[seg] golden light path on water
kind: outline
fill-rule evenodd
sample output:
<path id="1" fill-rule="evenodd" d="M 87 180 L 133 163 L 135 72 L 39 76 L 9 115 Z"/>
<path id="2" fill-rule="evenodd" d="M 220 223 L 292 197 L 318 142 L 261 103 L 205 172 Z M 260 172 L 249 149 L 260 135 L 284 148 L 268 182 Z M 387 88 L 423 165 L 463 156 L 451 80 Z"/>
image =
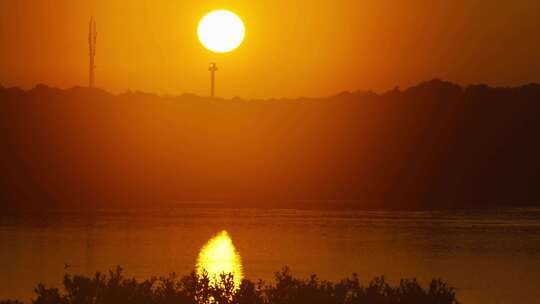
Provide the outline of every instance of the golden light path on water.
<path id="1" fill-rule="evenodd" d="M 207 271 L 210 278 L 214 281 L 221 273 L 233 273 L 235 286 L 238 289 L 243 278 L 241 258 L 235 248 L 227 231 L 223 230 L 210 239 L 200 250 L 196 266 L 196 270 L 199 275 L 205 270 Z"/>

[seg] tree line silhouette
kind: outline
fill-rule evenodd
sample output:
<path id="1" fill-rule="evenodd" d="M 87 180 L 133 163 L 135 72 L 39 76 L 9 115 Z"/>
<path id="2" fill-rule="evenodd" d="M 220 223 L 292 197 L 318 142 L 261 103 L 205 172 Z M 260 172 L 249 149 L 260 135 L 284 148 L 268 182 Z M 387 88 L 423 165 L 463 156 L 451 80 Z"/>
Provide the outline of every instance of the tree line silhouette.
<path id="1" fill-rule="evenodd" d="M 333 200 L 332 208 L 341 205 L 363 208 L 430 208 L 540 205 L 540 140 L 540 85 L 532 84 L 514 88 L 493 88 L 482 85 L 463 87 L 439 80 L 432 80 L 404 90 L 395 89 L 381 94 L 369 92 L 346 92 L 326 98 L 271 99 L 267 100 L 216 99 L 186 94 L 175 97 L 133 92 L 116 95 L 97 89 L 76 88 L 64 90 L 39 85 L 28 91 L 15 88 L 0 88 L 0 139 L 1 151 L 0 200 L 5 210 L 68 208 L 94 208 L 98 206 L 124 205 L 137 206 L 191 200 L 228 200 L 251 206 L 264 206 L 302 204 L 298 201 Z"/>
<path id="2" fill-rule="evenodd" d="M 274 284 L 261 281 L 255 283 L 245 278 L 237 289 L 232 274 L 223 274 L 218 278 L 211 278 L 205 273 L 198 275 L 194 272 L 181 278 L 174 273 L 167 277 L 155 277 L 142 281 L 124 277 L 121 268 L 118 267 L 107 275 L 99 272 L 92 277 L 81 275 L 64 275 L 63 290 L 56 288 L 47 288 L 42 284 L 38 284 L 32 304 L 309 304 L 458 304 L 454 289 L 439 279 L 431 281 L 426 288 L 422 286 L 415 280 L 402 279 L 397 286 L 392 286 L 386 282 L 384 277 L 377 277 L 364 286 L 355 274 L 336 283 L 321 280 L 314 275 L 307 279 L 299 279 L 294 277 L 288 268 L 276 273 Z M 15 300 L 2 300 L 0 304 L 22 304 L 22 302 Z"/>

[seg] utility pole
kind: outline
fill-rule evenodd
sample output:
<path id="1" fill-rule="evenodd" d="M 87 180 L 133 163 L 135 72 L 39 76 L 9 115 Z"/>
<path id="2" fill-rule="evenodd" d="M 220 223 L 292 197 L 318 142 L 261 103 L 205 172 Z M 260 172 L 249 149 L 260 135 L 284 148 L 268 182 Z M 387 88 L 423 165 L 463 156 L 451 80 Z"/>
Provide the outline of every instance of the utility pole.
<path id="1" fill-rule="evenodd" d="M 215 97 L 215 72 L 219 70 L 218 69 L 217 66 L 215 62 L 211 62 L 208 69 L 211 73 L 211 96 L 212 98 Z"/>
<path id="2" fill-rule="evenodd" d="M 92 17 L 89 23 L 89 31 L 88 35 L 89 51 L 89 88 L 94 88 L 95 80 L 95 63 L 96 45 L 97 37 L 96 24 Z"/>

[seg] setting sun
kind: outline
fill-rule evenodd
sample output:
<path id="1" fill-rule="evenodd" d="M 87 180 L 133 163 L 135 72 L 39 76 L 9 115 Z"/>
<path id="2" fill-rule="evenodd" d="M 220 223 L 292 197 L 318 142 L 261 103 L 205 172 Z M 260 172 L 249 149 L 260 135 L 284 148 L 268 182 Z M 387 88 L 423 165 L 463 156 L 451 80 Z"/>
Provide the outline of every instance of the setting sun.
<path id="1" fill-rule="evenodd" d="M 211 51 L 219 53 L 224 53 L 229 52 L 237 48 L 243 42 L 245 34 L 245 29 L 244 24 L 240 18 L 235 14 L 226 10 L 217 10 L 212 12 L 211 12 L 202 18 L 198 26 L 198 36 L 200 41 L 205 47 Z"/>

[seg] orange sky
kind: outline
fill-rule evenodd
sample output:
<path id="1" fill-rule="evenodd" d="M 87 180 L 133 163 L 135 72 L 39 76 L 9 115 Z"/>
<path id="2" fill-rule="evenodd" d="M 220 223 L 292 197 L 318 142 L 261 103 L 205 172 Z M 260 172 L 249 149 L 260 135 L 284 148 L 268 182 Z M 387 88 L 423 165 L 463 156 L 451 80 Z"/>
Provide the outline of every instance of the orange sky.
<path id="1" fill-rule="evenodd" d="M 515 85 L 540 80 L 540 0 L 452 0 L 409 0 L 401 1 L 379 0 L 288 1 L 284 0 L 193 1 L 177 0 L 141 0 L 131 1 L 109 0 L 1 0 L 0 5 L 0 83 L 5 86 L 33 87 L 37 82 L 64 88 L 87 84 L 87 23 L 92 14 L 97 21 L 98 31 L 96 85 L 113 92 L 122 92 L 128 89 L 170 94 L 192 93 L 208 95 L 209 77 L 206 64 L 214 60 L 218 62 L 217 95 L 222 96 L 269 97 L 326 96 L 346 90 L 372 89 L 377 91 L 407 86 L 436 77 L 464 84 L 481 82 L 493 85 Z M 241 47 L 232 53 L 224 55 L 212 54 L 199 44 L 196 34 L 197 23 L 204 14 L 218 8 L 230 9 L 241 16 L 247 26 L 246 39 Z"/>

